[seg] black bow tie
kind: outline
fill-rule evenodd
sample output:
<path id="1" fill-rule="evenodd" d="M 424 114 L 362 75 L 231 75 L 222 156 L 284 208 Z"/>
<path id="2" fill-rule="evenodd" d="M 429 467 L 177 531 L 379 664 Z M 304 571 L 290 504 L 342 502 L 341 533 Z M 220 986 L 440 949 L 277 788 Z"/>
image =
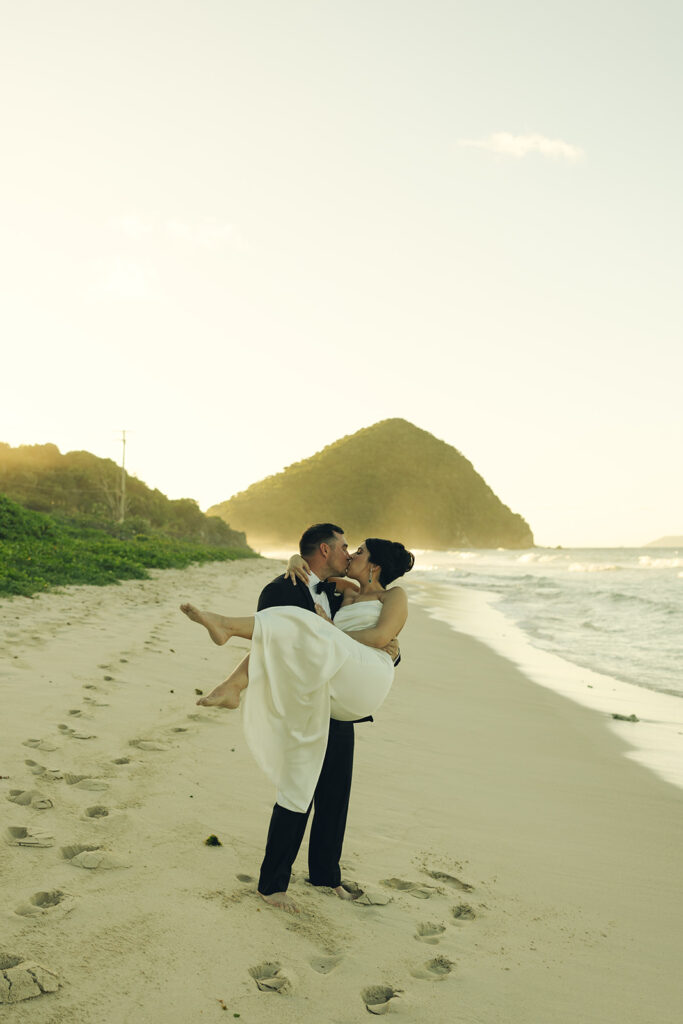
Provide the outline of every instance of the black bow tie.
<path id="1" fill-rule="evenodd" d="M 329 593 L 330 589 L 334 589 L 334 584 L 330 583 L 326 581 L 319 581 L 315 586 L 315 590 L 316 594 L 325 593 Z"/>

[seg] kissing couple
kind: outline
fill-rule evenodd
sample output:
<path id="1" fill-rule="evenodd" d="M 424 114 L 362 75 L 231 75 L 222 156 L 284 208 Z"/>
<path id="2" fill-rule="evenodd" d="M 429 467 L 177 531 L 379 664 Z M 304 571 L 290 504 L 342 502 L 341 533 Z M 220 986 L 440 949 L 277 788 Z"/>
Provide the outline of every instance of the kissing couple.
<path id="1" fill-rule="evenodd" d="M 342 898 L 354 898 L 343 885 L 339 866 L 347 818 L 353 765 L 354 723 L 371 720 L 391 689 L 398 646 L 395 641 L 408 619 L 406 591 L 392 583 L 413 567 L 415 557 L 399 542 L 369 537 L 351 554 L 342 528 L 327 522 L 307 528 L 284 576 L 278 576 L 262 590 L 255 615 L 237 618 L 199 610 L 191 604 L 181 604 L 181 612 L 205 627 L 214 643 L 222 645 L 234 636 L 252 640 L 251 652 L 227 678 L 197 704 L 234 709 L 241 705 L 244 735 L 255 760 L 278 788 L 257 889 L 266 902 L 294 913 L 299 910 L 286 891 L 312 806 L 314 810 L 309 846 L 309 879 L 312 885 L 330 887 Z"/>

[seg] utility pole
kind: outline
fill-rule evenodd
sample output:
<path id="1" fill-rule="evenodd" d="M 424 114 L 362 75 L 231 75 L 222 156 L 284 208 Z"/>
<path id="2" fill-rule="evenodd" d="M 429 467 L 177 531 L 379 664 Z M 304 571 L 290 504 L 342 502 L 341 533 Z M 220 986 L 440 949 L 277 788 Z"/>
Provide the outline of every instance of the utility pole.
<path id="1" fill-rule="evenodd" d="M 126 431 L 122 429 L 122 452 L 121 475 L 121 490 L 120 513 L 119 523 L 123 523 L 125 519 L 126 484 L 125 461 L 126 435 Z"/>

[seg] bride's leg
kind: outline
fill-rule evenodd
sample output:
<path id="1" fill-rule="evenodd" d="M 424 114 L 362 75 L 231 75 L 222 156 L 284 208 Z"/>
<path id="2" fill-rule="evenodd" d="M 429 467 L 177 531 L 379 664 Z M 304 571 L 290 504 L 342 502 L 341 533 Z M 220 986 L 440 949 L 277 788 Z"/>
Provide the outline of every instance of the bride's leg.
<path id="1" fill-rule="evenodd" d="M 252 639 L 254 624 L 254 616 L 235 618 L 230 618 L 214 613 L 201 611 L 191 604 L 186 603 L 180 606 L 180 610 L 190 619 L 204 626 L 208 631 L 213 642 L 219 645 L 225 644 L 232 636 L 238 636 L 247 639 Z"/>
<path id="2" fill-rule="evenodd" d="M 239 707 L 241 692 L 247 687 L 249 680 L 248 673 L 249 655 L 247 655 L 226 680 L 221 683 L 208 695 L 199 699 L 196 705 L 223 707 L 233 709 Z"/>

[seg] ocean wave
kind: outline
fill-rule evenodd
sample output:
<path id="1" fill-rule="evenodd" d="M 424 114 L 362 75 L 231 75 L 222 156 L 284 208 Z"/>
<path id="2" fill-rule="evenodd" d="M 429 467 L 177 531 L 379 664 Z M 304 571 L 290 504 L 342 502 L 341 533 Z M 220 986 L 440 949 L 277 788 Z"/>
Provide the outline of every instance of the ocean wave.
<path id="1" fill-rule="evenodd" d="M 490 593 L 497 609 L 520 628 L 535 646 L 557 654 L 587 668 L 655 690 L 683 696 L 680 669 L 680 631 L 677 624 L 683 612 L 683 559 L 678 551 L 655 553 L 640 549 L 577 549 L 570 551 L 500 552 L 469 552 L 433 553 L 432 570 L 414 573 L 415 581 L 448 589 L 477 590 Z"/>
<path id="2" fill-rule="evenodd" d="M 565 553 L 559 554 L 550 554 L 538 552 L 527 552 L 517 557 L 517 562 L 524 564 L 535 564 L 546 565 L 558 561 L 568 561 L 571 556 Z"/>
<path id="3" fill-rule="evenodd" d="M 680 613 L 680 607 L 660 597 L 653 597 L 648 595 L 633 593 L 628 593 L 621 591 L 615 591 L 600 595 L 600 599 L 603 604 L 610 602 L 620 604 L 628 604 L 645 606 L 656 609 L 660 612 L 666 614 L 673 612 Z"/>
<path id="4" fill-rule="evenodd" d="M 622 571 L 624 567 L 619 565 L 602 563 L 571 563 L 568 568 L 569 572 L 585 573 L 594 572 L 609 572 Z"/>
<path id="5" fill-rule="evenodd" d="M 679 568 L 683 568 L 683 558 L 653 558 L 649 556 L 641 556 L 638 560 L 638 564 L 641 568 L 654 569 Z"/>

